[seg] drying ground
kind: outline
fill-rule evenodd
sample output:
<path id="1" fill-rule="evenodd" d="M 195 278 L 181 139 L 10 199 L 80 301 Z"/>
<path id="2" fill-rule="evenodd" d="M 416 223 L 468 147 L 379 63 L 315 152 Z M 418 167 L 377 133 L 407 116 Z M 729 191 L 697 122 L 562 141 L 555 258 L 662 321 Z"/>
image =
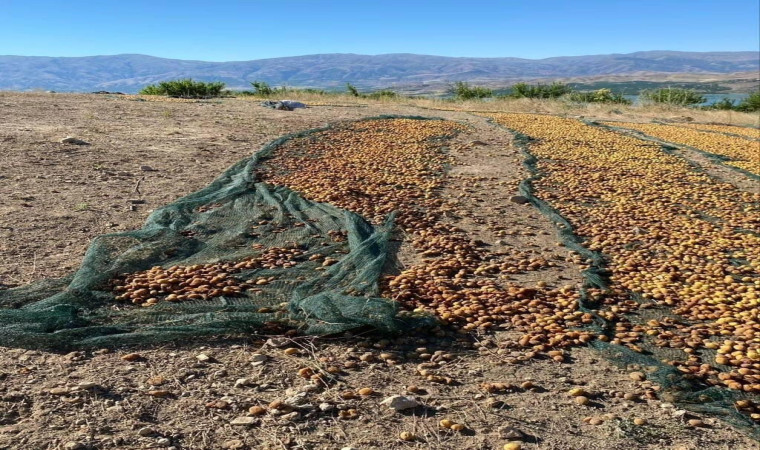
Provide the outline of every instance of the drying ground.
<path id="1" fill-rule="evenodd" d="M 0 448 L 48 449 L 125 448 L 262 448 L 283 449 L 386 448 L 497 449 L 509 442 L 521 442 L 522 448 L 553 449 L 670 448 L 756 448 L 758 443 L 718 419 L 686 413 L 658 396 L 659 387 L 646 379 L 646 367 L 617 367 L 590 348 L 574 347 L 558 361 L 548 358 L 521 359 L 511 345 L 521 334 L 506 326 L 494 332 L 469 335 L 447 332 L 382 339 L 371 335 L 324 338 L 251 336 L 202 343 L 60 354 L 20 349 L 3 349 L 0 360 Z M 509 132 L 468 111 L 431 110 L 436 104 L 365 103 L 323 104 L 288 112 L 261 108 L 256 101 L 241 99 L 196 102 L 146 101 L 118 96 L 2 93 L 0 97 L 0 287 L 12 287 L 51 277 L 62 277 L 77 268 L 91 239 L 103 233 L 139 228 L 150 211 L 206 185 L 225 169 L 281 135 L 343 121 L 389 114 L 436 116 L 469 126 L 449 147 L 452 166 L 442 186 L 442 196 L 453 201 L 447 221 L 495 251 L 554 262 L 546 269 L 510 274 L 509 282 L 555 288 L 579 286 L 584 262 L 558 245 L 555 225 L 530 205 L 511 202 L 520 181 L 530 176 Z M 384 398 L 398 394 L 415 396 L 423 405 L 401 414 L 380 403 Z M 327 386 L 315 385 L 298 373 L 303 368 L 336 372 L 336 380 Z M 697 162 L 715 176 L 740 177 L 704 157 Z M 402 263 L 411 268 L 420 261 L 410 246 L 402 248 Z M 640 121 L 643 117 L 607 111 L 595 118 Z M 444 382 L 431 381 L 419 374 L 429 369 L 446 376 Z M 314 407 L 292 410 L 272 402 L 297 403 L 303 400 Z M 465 426 L 460 432 L 439 427 L 444 418 Z M 60 144 L 66 135 L 86 141 L 91 145 Z M 585 395 L 572 397 L 569 392 L 580 387 Z M 670 114 L 670 120 L 689 114 L 683 111 Z M 752 187 L 738 177 L 735 184 Z M 260 416 L 254 406 L 268 411 Z"/>

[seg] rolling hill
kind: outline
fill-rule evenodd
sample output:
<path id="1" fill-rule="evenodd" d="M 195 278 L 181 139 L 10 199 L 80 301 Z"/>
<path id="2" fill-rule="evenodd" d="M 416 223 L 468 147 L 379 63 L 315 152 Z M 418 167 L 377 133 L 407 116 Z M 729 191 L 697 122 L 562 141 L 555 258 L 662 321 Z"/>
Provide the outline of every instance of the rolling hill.
<path id="1" fill-rule="evenodd" d="M 407 85 L 434 85 L 459 80 L 487 82 L 540 78 L 561 78 L 642 73 L 728 73 L 760 70 L 760 58 L 758 52 L 700 52 L 647 51 L 627 54 L 555 57 L 543 59 L 449 57 L 409 54 L 362 55 L 352 54 L 324 54 L 234 62 L 211 62 L 169 59 L 133 54 L 105 56 L 71 57 L 0 56 L 0 90 L 29 90 L 84 91 L 101 90 L 135 92 L 145 85 L 165 80 L 186 77 L 202 80 L 221 80 L 232 88 L 248 87 L 248 81 L 259 80 L 272 84 L 305 87 L 332 88 L 344 86 L 346 81 L 366 89 Z"/>

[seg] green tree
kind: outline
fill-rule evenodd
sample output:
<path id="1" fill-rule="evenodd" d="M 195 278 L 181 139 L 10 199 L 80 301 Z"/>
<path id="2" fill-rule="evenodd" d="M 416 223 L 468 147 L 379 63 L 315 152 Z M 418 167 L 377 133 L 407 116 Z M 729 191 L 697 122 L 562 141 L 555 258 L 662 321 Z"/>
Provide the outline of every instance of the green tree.
<path id="1" fill-rule="evenodd" d="M 478 86 L 472 86 L 468 83 L 463 81 L 458 81 L 449 88 L 449 92 L 454 95 L 455 98 L 460 100 L 481 99 L 491 97 L 493 96 L 493 91 L 487 88 Z"/>
<path id="2" fill-rule="evenodd" d="M 269 96 L 275 93 L 275 90 L 267 83 L 263 81 L 254 81 L 250 83 L 254 90 L 254 95 L 263 96 Z"/>
<path id="3" fill-rule="evenodd" d="M 753 92 L 745 99 L 740 102 L 736 107 L 737 110 L 745 112 L 755 112 L 760 111 L 760 90 Z"/>
<path id="4" fill-rule="evenodd" d="M 196 81 L 189 78 L 185 79 L 181 79 L 161 82 L 156 85 L 149 85 L 138 92 L 143 95 L 164 95 L 172 97 L 187 98 L 209 98 L 221 96 L 225 86 L 224 82 L 208 82 Z"/>
<path id="5" fill-rule="evenodd" d="M 523 82 L 512 85 L 512 92 L 507 96 L 514 98 L 529 98 L 550 99 L 554 99 L 570 93 L 574 91 L 570 87 L 563 83 L 555 82 L 549 85 L 540 84 L 532 85 Z"/>

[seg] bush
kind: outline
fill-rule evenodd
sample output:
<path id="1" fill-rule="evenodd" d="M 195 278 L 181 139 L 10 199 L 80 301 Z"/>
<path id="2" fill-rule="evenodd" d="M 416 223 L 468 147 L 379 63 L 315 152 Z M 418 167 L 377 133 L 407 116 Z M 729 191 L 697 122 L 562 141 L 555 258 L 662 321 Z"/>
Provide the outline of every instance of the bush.
<path id="1" fill-rule="evenodd" d="M 640 97 L 644 102 L 683 106 L 696 105 L 706 102 L 706 98 L 692 90 L 688 89 L 674 88 L 661 88 L 663 89 L 651 90 L 646 90 L 641 92 Z"/>
<path id="2" fill-rule="evenodd" d="M 633 102 L 627 99 L 620 93 L 614 93 L 607 89 L 601 89 L 594 91 L 579 91 L 571 92 L 567 97 L 572 101 L 588 103 L 607 103 L 626 104 L 630 104 Z"/>
<path id="3" fill-rule="evenodd" d="M 275 93 L 275 89 L 272 88 L 268 83 L 261 81 L 254 81 L 250 83 L 254 89 L 253 95 L 262 96 L 269 96 Z"/>
<path id="4" fill-rule="evenodd" d="M 493 96 L 493 90 L 484 87 L 472 86 L 468 82 L 458 81 L 448 90 L 457 99 L 462 100 L 481 99 L 491 97 Z"/>
<path id="5" fill-rule="evenodd" d="M 162 82 L 157 85 L 149 85 L 138 92 L 143 95 L 164 95 L 172 97 L 189 98 L 205 98 L 220 97 L 226 84 L 222 82 L 208 82 L 196 81 L 189 78 Z"/>
<path id="6" fill-rule="evenodd" d="M 346 87 L 349 94 L 355 97 L 360 97 L 361 95 L 358 90 L 355 86 L 349 83 L 346 83 Z"/>
<path id="7" fill-rule="evenodd" d="M 760 90 L 752 92 L 749 97 L 743 100 L 737 105 L 735 109 L 739 111 L 748 112 L 755 112 L 760 111 Z"/>
<path id="8" fill-rule="evenodd" d="M 573 92 L 572 88 L 563 83 L 556 82 L 549 85 L 538 84 L 534 85 L 530 85 L 526 83 L 518 83 L 512 86 L 511 93 L 506 96 L 516 98 L 528 98 L 555 99 Z"/>
<path id="9" fill-rule="evenodd" d="M 363 98 L 376 99 L 394 99 L 399 97 L 398 93 L 387 89 L 382 90 L 373 92 L 369 94 L 362 95 Z"/>
<path id="10" fill-rule="evenodd" d="M 733 110 L 736 108 L 735 101 L 727 98 L 723 98 L 723 99 L 716 102 L 708 106 L 704 109 L 725 110 Z"/>

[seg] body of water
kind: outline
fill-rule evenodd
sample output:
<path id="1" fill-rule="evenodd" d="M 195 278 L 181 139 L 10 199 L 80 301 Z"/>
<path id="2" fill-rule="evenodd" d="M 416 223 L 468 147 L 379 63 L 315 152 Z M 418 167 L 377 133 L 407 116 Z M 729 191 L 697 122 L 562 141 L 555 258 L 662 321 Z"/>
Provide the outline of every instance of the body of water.
<path id="1" fill-rule="evenodd" d="M 737 104 L 749 96 L 749 94 L 741 93 L 728 93 L 724 94 L 702 94 L 702 96 L 706 98 L 706 102 L 701 104 L 700 106 L 704 106 L 711 105 L 726 98 L 734 100 L 734 104 Z M 624 95 L 624 97 L 634 102 L 634 104 L 639 104 L 639 95 Z"/>

